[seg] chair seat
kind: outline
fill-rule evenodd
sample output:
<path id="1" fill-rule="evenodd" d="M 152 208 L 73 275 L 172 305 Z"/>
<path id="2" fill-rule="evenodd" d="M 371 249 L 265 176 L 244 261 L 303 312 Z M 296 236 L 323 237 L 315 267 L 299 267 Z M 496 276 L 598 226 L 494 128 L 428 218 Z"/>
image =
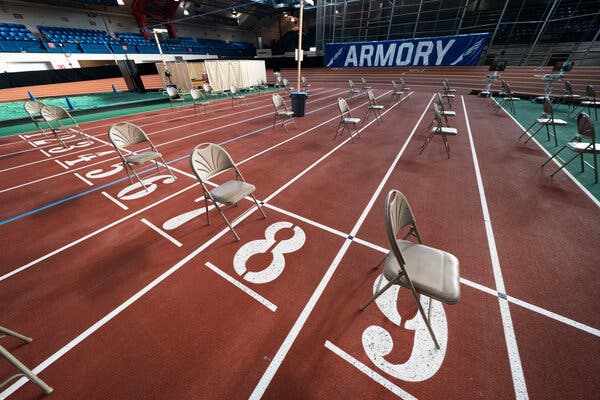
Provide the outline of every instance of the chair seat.
<path id="1" fill-rule="evenodd" d="M 162 157 L 161 153 L 152 151 L 147 151 L 140 153 L 136 154 L 132 154 L 127 157 L 126 156 L 126 161 L 131 164 L 141 164 L 146 162 L 152 160 Z"/>
<path id="2" fill-rule="evenodd" d="M 447 89 L 447 92 L 450 93 L 455 93 L 456 91 L 456 89 Z"/>
<path id="3" fill-rule="evenodd" d="M 432 298 L 448 304 L 458 303 L 460 297 L 459 262 L 455 256 L 447 252 L 424 245 L 403 240 L 396 240 L 402 254 L 405 259 L 407 272 L 417 292 L 423 293 Z M 394 279 L 400 271 L 400 265 L 391 251 L 387 256 L 384 271 L 385 278 L 389 281 Z M 408 287 L 408 282 L 403 276 L 400 280 L 400 286 Z"/>
<path id="4" fill-rule="evenodd" d="M 453 135 L 457 135 L 457 133 L 458 133 L 456 128 L 448 127 L 441 127 L 441 129 L 438 127 L 434 126 L 431 131 L 440 134 Z"/>
<path id="5" fill-rule="evenodd" d="M 392 95 L 401 95 L 405 92 L 401 91 L 394 91 L 393 90 Z"/>
<path id="6" fill-rule="evenodd" d="M 590 142 L 570 142 L 566 144 L 567 149 L 568 148 L 574 152 L 579 153 L 592 153 L 600 154 L 600 143 L 597 143 L 592 147 Z"/>
<path id="7" fill-rule="evenodd" d="M 210 191 L 210 193 L 216 202 L 223 204 L 233 204 L 238 202 L 246 196 L 254 192 L 255 190 L 255 186 L 251 184 L 242 181 L 232 180 L 226 182 Z"/>
<path id="8" fill-rule="evenodd" d="M 294 112 L 292 111 L 278 111 L 275 113 L 279 116 L 293 116 Z"/>
<path id="9" fill-rule="evenodd" d="M 170 100 L 173 101 L 184 101 L 186 100 L 182 97 L 180 96 L 178 97 L 170 97 Z"/>
<path id="10" fill-rule="evenodd" d="M 244 99 L 247 97 L 244 95 L 233 95 L 232 97 L 235 99 Z"/>
<path id="11" fill-rule="evenodd" d="M 360 118 L 348 117 L 343 119 L 343 123 L 348 123 L 355 124 L 360 122 Z"/>
<path id="12" fill-rule="evenodd" d="M 597 101 L 581 101 L 580 105 L 593 106 L 600 106 L 600 100 L 595 100 Z"/>
<path id="13" fill-rule="evenodd" d="M 453 111 L 446 110 L 441 112 L 441 115 L 448 116 L 456 116 L 456 112 L 454 111 Z"/>
<path id="14" fill-rule="evenodd" d="M 554 119 L 554 120 L 547 118 L 540 118 L 536 120 L 538 121 L 537 122 L 542 125 L 567 125 L 567 122 L 563 120 L 559 119 Z"/>
<path id="15" fill-rule="evenodd" d="M 376 109 L 381 110 L 385 107 L 382 105 L 371 105 L 370 104 L 369 109 Z"/>
<path id="16" fill-rule="evenodd" d="M 515 97 L 504 97 L 504 101 L 519 101 L 522 99 Z"/>
<path id="17" fill-rule="evenodd" d="M 442 97 L 455 98 L 455 95 L 454 94 L 450 94 L 446 93 L 447 94 L 442 94 Z"/>

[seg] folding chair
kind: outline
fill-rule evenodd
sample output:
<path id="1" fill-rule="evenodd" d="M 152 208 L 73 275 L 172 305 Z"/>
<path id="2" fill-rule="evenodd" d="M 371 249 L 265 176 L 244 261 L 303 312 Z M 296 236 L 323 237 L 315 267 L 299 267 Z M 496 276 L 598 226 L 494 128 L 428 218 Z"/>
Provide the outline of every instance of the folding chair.
<path id="1" fill-rule="evenodd" d="M 243 106 L 247 107 L 246 96 L 240 93 L 238 88 L 235 84 L 231 84 L 233 85 L 230 85 L 230 91 L 232 103 L 232 107 L 233 109 L 235 105 Z"/>
<path id="2" fill-rule="evenodd" d="M 309 89 L 311 86 L 311 84 L 306 77 L 302 76 L 301 79 L 302 91 L 308 93 Z"/>
<path id="3" fill-rule="evenodd" d="M 587 85 L 586 90 L 586 98 L 580 103 L 583 109 L 587 106 L 588 111 L 588 115 L 591 115 L 591 108 L 594 108 L 594 118 L 597 122 L 598 118 L 597 113 L 597 107 L 600 106 L 600 100 L 596 100 L 596 93 L 593 85 Z"/>
<path id="4" fill-rule="evenodd" d="M 483 97 L 490 97 L 492 94 L 491 87 L 492 83 L 490 82 L 488 82 L 484 88 L 484 89 L 479 92 L 478 95 L 478 96 Z"/>
<path id="5" fill-rule="evenodd" d="M 423 245 L 412 210 L 405 196 L 397 190 L 392 190 L 388 193 L 385 205 L 385 216 L 387 236 L 392 250 L 377 264 L 376 268 L 385 263 L 374 294 L 360 309 L 362 311 L 393 285 L 398 285 L 409 289 L 437 350 L 440 347 L 430 323 L 432 301 L 429 302 L 429 309 L 426 315 L 420 301 L 419 296 L 423 295 L 446 304 L 457 304 L 460 298 L 460 280 L 459 261 L 454 255 L 438 249 Z M 401 239 L 396 238 L 406 227 L 410 228 Z M 380 290 L 381 282 L 384 278 L 388 282 Z M 416 238 L 418 243 L 407 240 L 410 236 Z"/>
<path id="6" fill-rule="evenodd" d="M 133 167 L 136 165 L 141 165 L 148 162 L 154 162 L 157 171 L 153 175 L 160 173 L 160 166 L 158 160 L 160 160 L 174 180 L 176 179 L 162 155 L 156 148 L 149 138 L 141 128 L 129 122 L 122 122 L 111 125 L 108 132 L 109 139 L 115 148 L 121 160 L 129 179 L 132 184 L 132 173 L 141 185 L 148 191 L 147 187 Z"/>
<path id="7" fill-rule="evenodd" d="M 41 109 L 46 105 L 40 101 L 29 100 L 24 102 L 24 108 L 26 112 L 32 120 L 34 124 L 41 134 L 47 137 L 47 131 L 48 127 L 46 121 L 41 115 Z M 43 125 L 46 125 L 45 129 Z"/>
<path id="8" fill-rule="evenodd" d="M 443 89 L 443 91 L 441 95 L 442 97 L 447 99 L 449 109 L 450 108 L 452 108 L 452 99 L 454 99 L 456 90 L 450 88 L 446 79 L 444 79 L 442 83 Z"/>
<path id="9" fill-rule="evenodd" d="M 360 133 L 357 128 L 358 123 L 360 123 L 361 119 L 352 117 L 349 107 L 345 99 L 340 97 L 338 100 L 338 105 L 340 113 L 340 120 L 335 133 L 333 140 L 335 140 L 338 134 L 341 134 L 344 130 L 348 130 L 348 133 L 353 143 L 355 134 L 360 139 Z M 351 125 L 353 129 L 352 132 L 348 126 Z"/>
<path id="10" fill-rule="evenodd" d="M 409 91 L 412 90 L 408 87 L 406 87 L 406 84 L 403 78 L 404 77 L 400 77 L 399 79 L 400 83 L 400 90 L 405 91 Z"/>
<path id="11" fill-rule="evenodd" d="M 456 116 L 456 112 L 451 110 L 447 110 L 445 109 L 443 100 L 442 96 L 438 91 L 437 96 L 437 103 L 439 107 L 440 115 L 444 117 L 447 126 L 449 126 L 448 116 L 449 118 L 449 116 L 453 117 Z"/>
<path id="12" fill-rule="evenodd" d="M 22 376 L 24 376 L 39 387 L 40 387 L 45 394 L 50 394 L 54 389 L 48 385 L 1 345 L 0 346 L 0 355 L 20 371 L 20 373 L 12 376 L 0 384 L 0 389 L 4 387 L 14 380 Z M 21 340 L 27 343 L 31 343 L 33 339 L 16 332 L 0 326 L 0 338 L 10 336 Z"/>
<path id="13" fill-rule="evenodd" d="M 570 81 L 565 81 L 565 88 L 563 93 L 560 98 L 561 102 L 563 103 L 567 103 L 569 107 L 571 110 L 575 109 L 574 102 L 575 104 L 575 100 L 580 98 L 580 96 L 574 93 Z"/>
<path id="14" fill-rule="evenodd" d="M 169 86 L 166 89 L 170 102 L 172 108 L 174 104 L 178 107 L 178 104 L 185 102 L 184 98 L 175 87 Z"/>
<path id="15" fill-rule="evenodd" d="M 520 101 L 520 98 L 513 96 L 513 93 L 509 83 L 502 80 L 502 92 L 499 94 L 502 96 L 501 101 L 496 102 L 494 107 L 495 111 L 499 110 L 504 104 L 508 104 L 509 109 L 512 113 L 516 115 L 516 111 L 514 106 L 514 102 Z"/>
<path id="16" fill-rule="evenodd" d="M 284 87 L 283 80 L 281 75 L 280 72 L 274 72 L 275 83 L 274 86 L 278 88 L 280 88 Z"/>
<path id="17" fill-rule="evenodd" d="M 578 115 L 577 122 L 577 133 L 571 141 L 567 143 L 558 151 L 542 164 L 542 168 L 550 161 L 559 155 L 564 149 L 568 149 L 575 153 L 575 155 L 564 163 L 555 171 L 550 175 L 552 177 L 576 158 L 579 156 L 581 163 L 581 172 L 584 172 L 584 154 L 590 154 L 593 156 L 594 164 L 595 183 L 598 183 L 598 165 L 597 158 L 600 153 L 600 143 L 597 143 L 596 140 L 594 124 L 592 123 L 588 114 L 582 112 Z M 589 142 L 583 142 L 581 137 L 587 137 L 591 139 Z"/>
<path id="18" fill-rule="evenodd" d="M 441 113 L 437 104 L 433 102 L 434 115 L 434 119 L 432 128 L 430 133 L 423 144 L 420 149 L 419 154 L 422 154 L 424 150 L 428 145 L 434 135 L 441 135 L 444 146 L 447 153 L 448 160 L 450 157 L 450 147 L 447 138 L 448 135 L 457 135 L 457 129 L 450 127 L 444 127 L 442 123 L 442 118 Z"/>
<path id="19" fill-rule="evenodd" d="M 356 88 L 352 80 L 348 80 L 349 88 L 349 92 L 347 98 L 348 101 L 352 100 L 353 98 L 358 97 L 360 96 L 361 92 L 360 90 Z"/>
<path id="20" fill-rule="evenodd" d="M 272 100 L 275 110 L 273 126 L 273 131 L 278 120 L 281 120 L 281 123 L 286 131 L 287 131 L 286 123 L 293 123 L 296 128 L 295 120 L 292 118 L 294 113 L 290 110 L 288 110 L 283 98 L 278 94 L 272 94 Z"/>
<path id="21" fill-rule="evenodd" d="M 360 96 L 364 95 L 368 90 L 373 89 L 372 86 L 370 86 L 364 77 L 360 77 L 361 83 Z"/>
<path id="22" fill-rule="evenodd" d="M 192 152 L 190 158 L 191 168 L 201 185 L 204 193 L 207 220 L 207 224 L 210 225 L 210 218 L 208 204 L 208 200 L 212 201 L 229 228 L 238 241 L 240 238 L 229 221 L 225 216 L 220 205 L 235 205 L 247 196 L 251 196 L 261 214 L 266 218 L 266 216 L 257 200 L 253 194 L 255 190 L 255 186 L 246 182 L 241 173 L 227 152 L 221 146 L 211 143 L 204 143 L 195 147 Z M 226 171 L 232 168 L 235 172 L 235 180 L 230 180 L 209 191 L 206 185 L 206 181 L 222 171 Z"/>
<path id="23" fill-rule="evenodd" d="M 87 138 L 78 124 L 68 111 L 58 106 L 45 105 L 41 108 L 40 113 L 42 117 L 59 143 L 63 146 L 67 147 L 63 139 L 70 139 L 77 135 L 83 140 L 88 141 L 88 138 Z M 63 138 L 61 135 L 69 135 Z"/>
<path id="24" fill-rule="evenodd" d="M 391 95 L 392 101 L 395 97 L 396 98 L 396 102 L 399 102 L 404 92 L 402 91 L 394 80 L 392 80 L 392 91 Z"/>
<path id="25" fill-rule="evenodd" d="M 294 90 L 294 89 L 291 85 L 288 80 L 284 78 L 282 81 L 283 87 L 283 89 L 287 91 L 288 93 Z"/>
<path id="26" fill-rule="evenodd" d="M 383 122 L 381 111 L 385 107 L 382 105 L 378 104 L 376 99 L 373 93 L 372 89 L 367 89 L 367 92 L 369 100 L 369 106 L 366 114 L 364 118 L 365 124 L 368 120 L 368 118 L 371 113 L 373 113 L 377 119 L 381 122 Z"/>
<path id="27" fill-rule="evenodd" d="M 202 91 L 198 89 L 193 89 L 189 92 L 192 98 L 195 113 L 197 114 L 197 108 L 200 107 L 202 108 L 202 115 L 206 114 L 209 112 L 214 115 L 214 111 L 212 107 Z"/>
<path id="28" fill-rule="evenodd" d="M 209 83 L 205 83 L 204 85 L 203 83 L 203 89 L 204 95 L 208 96 L 206 97 L 211 97 L 215 98 L 219 96 L 219 94 L 217 94 Z"/>
<path id="29" fill-rule="evenodd" d="M 543 105 L 543 111 L 540 117 L 519 136 L 518 141 L 526 134 L 527 134 L 534 125 L 538 124 L 541 126 L 523 143 L 525 144 L 535 136 L 543 128 L 541 127 L 546 127 L 547 135 L 549 141 L 550 139 L 550 133 L 549 126 L 552 126 L 553 133 L 555 145 L 556 147 L 558 145 L 557 141 L 556 128 L 557 124 L 561 126 L 567 125 L 567 122 L 561 119 L 555 119 L 552 104 L 549 98 L 545 98 Z"/>

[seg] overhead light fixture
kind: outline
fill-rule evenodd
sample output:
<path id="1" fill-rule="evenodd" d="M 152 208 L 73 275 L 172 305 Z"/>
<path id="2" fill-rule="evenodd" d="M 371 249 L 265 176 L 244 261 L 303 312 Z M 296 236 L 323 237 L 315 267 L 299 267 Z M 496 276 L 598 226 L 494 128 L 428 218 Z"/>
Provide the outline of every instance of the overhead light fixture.
<path id="1" fill-rule="evenodd" d="M 119 4 L 120 6 L 125 5 L 125 4 L 124 0 L 118 0 L 116 1 L 118 6 Z"/>
<path id="2" fill-rule="evenodd" d="M 190 14 L 188 10 L 186 9 L 184 9 L 183 14 L 183 15 L 188 16 Z"/>
<path id="3" fill-rule="evenodd" d="M 238 14 L 238 13 L 235 9 L 234 7 L 231 12 L 232 16 L 236 17 Z"/>
<path id="4" fill-rule="evenodd" d="M 163 28 L 154 28 L 151 30 L 155 33 L 167 33 L 168 31 L 167 29 Z"/>

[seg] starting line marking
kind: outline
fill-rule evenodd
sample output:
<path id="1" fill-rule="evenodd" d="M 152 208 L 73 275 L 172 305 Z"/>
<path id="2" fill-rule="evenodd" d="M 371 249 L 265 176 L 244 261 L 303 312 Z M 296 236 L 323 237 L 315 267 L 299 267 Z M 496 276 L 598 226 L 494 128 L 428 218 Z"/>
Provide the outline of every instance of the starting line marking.
<path id="1" fill-rule="evenodd" d="M 277 310 L 277 306 L 255 291 L 246 285 L 240 282 L 229 275 L 217 267 L 213 264 L 207 261 L 204 265 L 220 276 L 250 296 L 263 305 L 271 311 L 274 312 Z"/>
<path id="2" fill-rule="evenodd" d="M 79 173 L 75 172 L 74 175 L 85 183 L 90 186 L 94 186 L 94 184 L 87 179 L 80 175 Z"/>
<path id="3" fill-rule="evenodd" d="M 142 222 L 150 228 L 168 240 L 174 244 L 178 247 L 182 247 L 184 245 L 183 244 L 170 235 L 165 232 L 156 226 L 146 219 L 142 217 L 141 222 Z"/>
<path id="4" fill-rule="evenodd" d="M 417 398 L 405 391 L 384 377 L 383 376 L 355 358 L 328 340 L 324 343 L 324 347 L 328 349 L 353 366 L 373 380 L 399 397 L 408 400 L 416 399 Z"/>
<path id="5" fill-rule="evenodd" d="M 124 204 L 118 200 L 111 196 L 111 195 L 104 191 L 101 192 L 101 193 L 115 204 L 124 210 L 128 210 L 129 208 Z"/>

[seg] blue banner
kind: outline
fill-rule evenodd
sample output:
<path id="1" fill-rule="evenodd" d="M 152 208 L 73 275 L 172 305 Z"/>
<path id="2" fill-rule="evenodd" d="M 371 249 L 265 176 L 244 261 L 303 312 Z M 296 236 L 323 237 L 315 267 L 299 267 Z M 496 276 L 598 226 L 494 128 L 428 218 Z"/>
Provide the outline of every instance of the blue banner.
<path id="1" fill-rule="evenodd" d="M 427 38 L 366 42 L 326 43 L 324 66 L 332 68 L 347 67 L 387 67 L 410 66 L 471 66 L 476 65 L 489 33 L 460 35 Z"/>

